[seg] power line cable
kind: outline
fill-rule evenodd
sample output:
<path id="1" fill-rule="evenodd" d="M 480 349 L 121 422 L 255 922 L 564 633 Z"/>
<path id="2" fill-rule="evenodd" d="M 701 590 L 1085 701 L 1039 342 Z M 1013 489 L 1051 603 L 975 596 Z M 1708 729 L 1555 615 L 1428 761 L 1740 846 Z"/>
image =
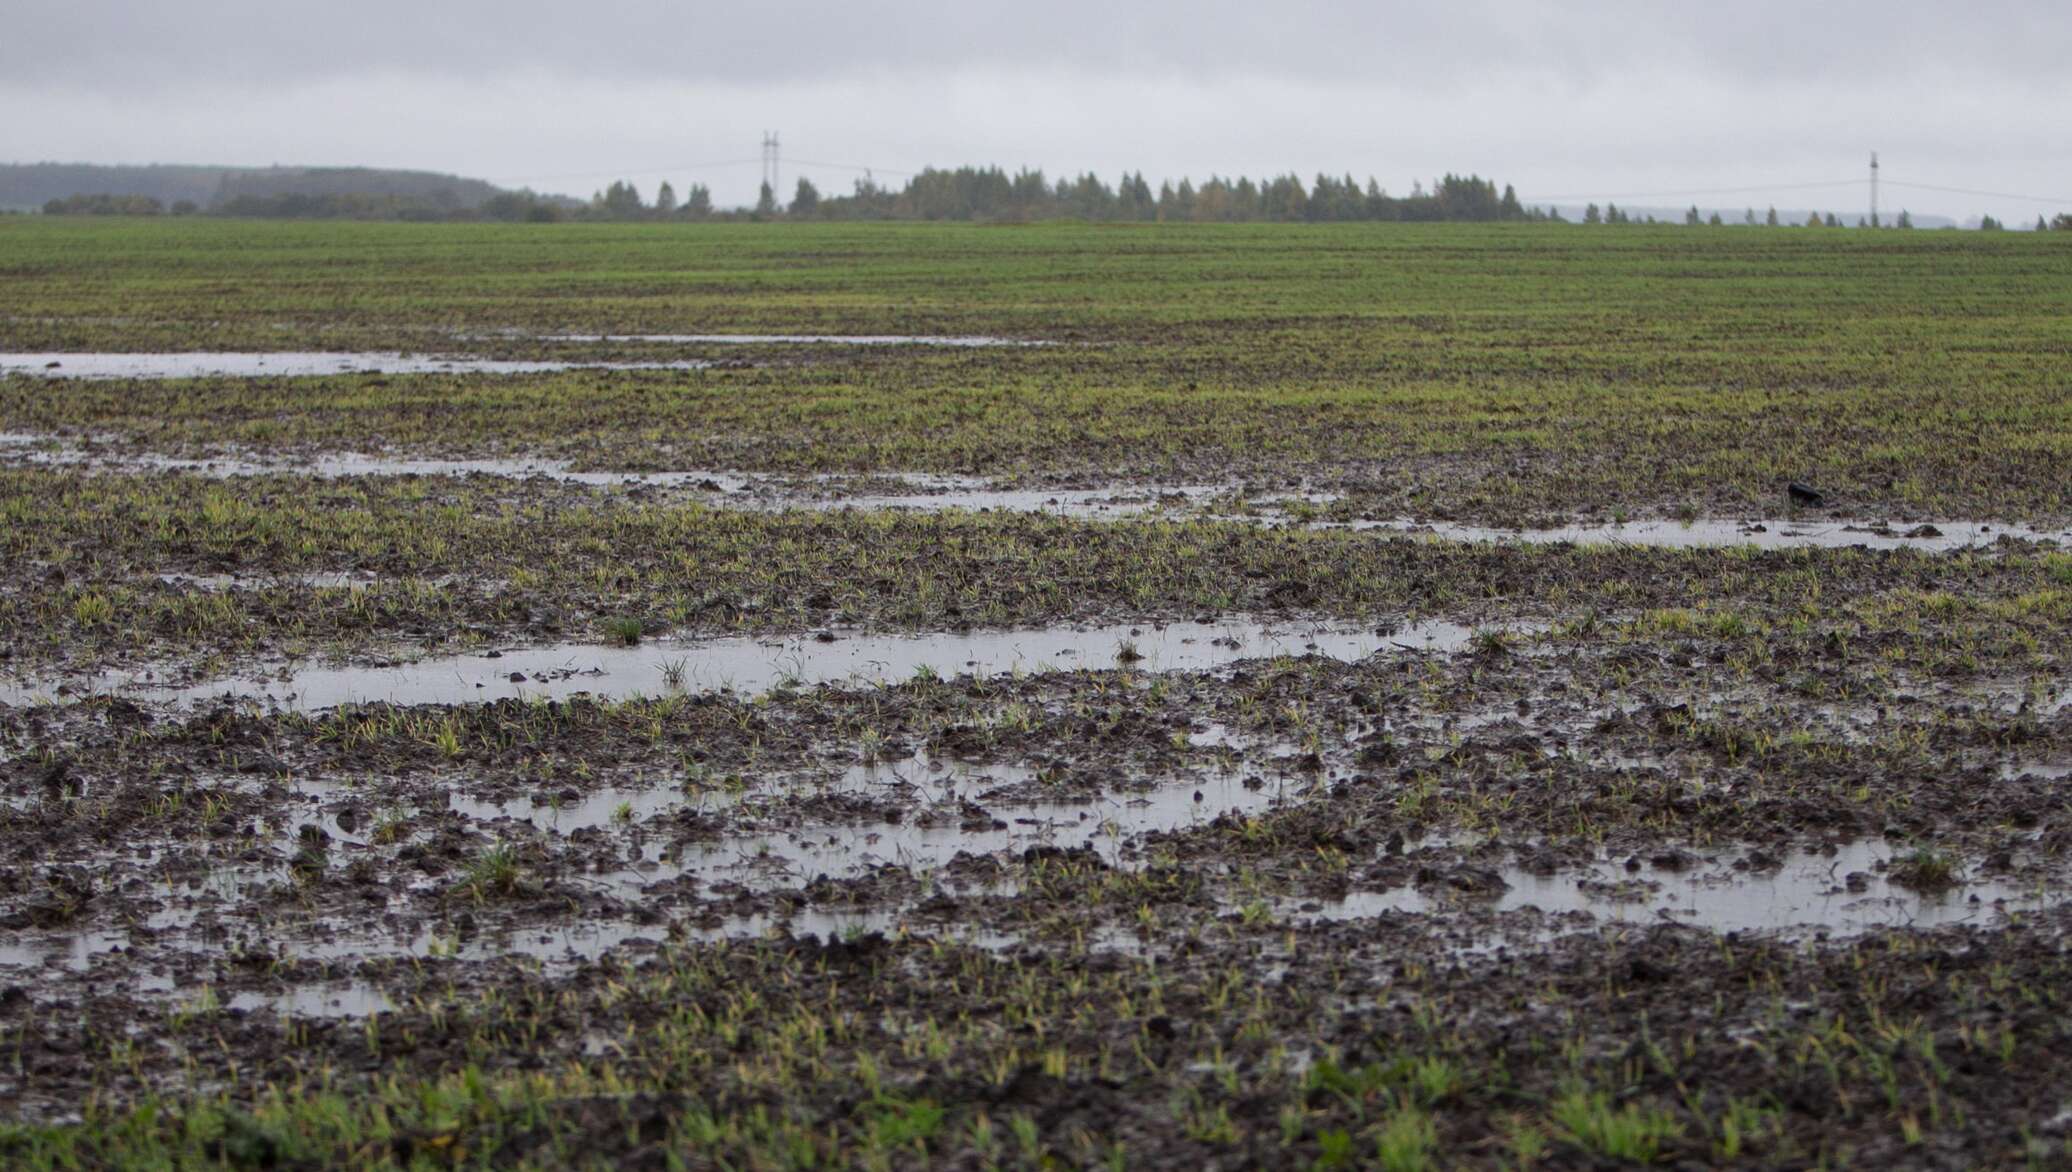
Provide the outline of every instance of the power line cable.
<path id="1" fill-rule="evenodd" d="M 1592 200 L 1673 198 L 1760 193 L 1793 190 L 1805 190 L 1862 185 L 1862 179 L 1850 179 L 1809 183 L 1771 184 L 1753 186 L 1612 194 L 1588 193 L 1520 197 L 1522 203 L 1544 203 Z"/>
<path id="2" fill-rule="evenodd" d="M 546 182 L 577 179 L 639 176 L 715 169 L 763 162 L 763 159 L 733 159 L 729 160 L 685 164 L 636 170 L 616 169 L 554 175 L 533 175 L 494 177 L 488 181 L 496 183 L 509 183 L 531 181 Z"/>
<path id="3" fill-rule="evenodd" d="M 769 159 L 765 156 L 757 159 L 731 159 L 639 169 L 613 169 L 561 174 L 492 177 L 487 181 L 500 184 L 527 182 L 547 182 L 599 178 L 621 178 L 692 172 L 753 164 L 766 165 Z M 794 158 L 789 162 L 808 166 L 911 178 L 920 173 L 901 169 L 798 159 Z"/>
<path id="4" fill-rule="evenodd" d="M 1884 181 L 1889 185 L 1937 192 L 2019 200 L 2034 203 L 2063 205 L 2072 203 L 2072 199 L 1989 191 L 1916 183 L 1888 179 Z"/>
<path id="5" fill-rule="evenodd" d="M 800 165 L 872 173 L 879 173 L 912 178 L 920 173 L 889 168 L 850 164 L 824 162 L 794 158 L 790 162 Z"/>

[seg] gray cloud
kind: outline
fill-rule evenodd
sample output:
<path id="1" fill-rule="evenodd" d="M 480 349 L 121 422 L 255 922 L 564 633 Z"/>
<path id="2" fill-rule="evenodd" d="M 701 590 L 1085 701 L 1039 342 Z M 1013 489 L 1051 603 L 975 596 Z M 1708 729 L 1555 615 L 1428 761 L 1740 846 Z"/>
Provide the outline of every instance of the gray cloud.
<path id="1" fill-rule="evenodd" d="M 1874 79 L 1924 73 L 2054 74 L 2072 52 L 2072 15 L 2056 0 L 2010 0 L 1962 5 L 1916 0 L 1749 0 L 1712 4 L 1634 0 L 1554 4 L 1539 0 L 1465 0 L 1348 4 L 1338 0 L 1224 3 L 1061 1 L 1043 5 L 972 0 L 852 0 L 848 2 L 670 3 L 659 0 L 554 0 L 380 0 L 319 4 L 262 0 L 15 0 L 0 47 L 0 72 L 13 79 L 115 87 L 178 87 L 195 81 L 302 82 L 391 70 L 440 77 L 483 77 L 533 70 L 558 77 L 764 83 L 923 70 L 1043 67 L 1102 74 L 1177 72 L 1306 79 L 1472 83 L 1500 70 L 1546 71 L 1581 83 L 1639 68 L 1660 68 L 1749 80 Z"/>
<path id="2" fill-rule="evenodd" d="M 1049 7 L 948 2 L 716 5 L 607 0 L 580 7 L 523 0 L 366 0 L 355 6 L 192 0 L 187 4 L 14 0 L 0 42 L 0 102 L 13 112 L 5 149 L 22 159 L 334 163 L 432 167 L 583 194 L 614 176 L 708 182 L 723 203 L 753 198 L 756 166 L 688 167 L 754 156 L 762 128 L 781 128 L 792 157 L 900 168 L 968 162 L 1165 176 L 1324 170 L 1376 176 L 1395 189 L 1445 170 L 1475 170 L 1514 181 L 1526 195 L 1619 194 L 1857 179 L 1868 149 L 1886 151 L 1890 178 L 2072 197 L 2072 150 L 2061 125 L 2072 96 L 2072 8 L 2058 3 L 1813 2 L 1712 5 L 1626 0 L 1556 6 L 1519 0 L 1461 0 L 1448 4 L 1121 4 L 1060 0 Z M 2034 216 L 2037 204 L 1896 189 L 1915 210 Z M 1703 199 L 1853 209 L 1863 193 L 1840 187 Z M 854 173 L 794 161 L 786 171 L 841 190 Z"/>

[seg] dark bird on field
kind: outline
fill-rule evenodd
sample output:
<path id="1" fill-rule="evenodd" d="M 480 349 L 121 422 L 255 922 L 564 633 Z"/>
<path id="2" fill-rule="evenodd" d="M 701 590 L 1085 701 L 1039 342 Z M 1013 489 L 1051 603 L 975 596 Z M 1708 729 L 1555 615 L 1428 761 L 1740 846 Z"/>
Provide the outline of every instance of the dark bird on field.
<path id="1" fill-rule="evenodd" d="M 1824 495 L 1810 486 L 1797 482 L 1793 482 L 1788 485 L 1788 496 L 1794 506 L 1806 508 L 1824 508 L 1826 503 Z"/>

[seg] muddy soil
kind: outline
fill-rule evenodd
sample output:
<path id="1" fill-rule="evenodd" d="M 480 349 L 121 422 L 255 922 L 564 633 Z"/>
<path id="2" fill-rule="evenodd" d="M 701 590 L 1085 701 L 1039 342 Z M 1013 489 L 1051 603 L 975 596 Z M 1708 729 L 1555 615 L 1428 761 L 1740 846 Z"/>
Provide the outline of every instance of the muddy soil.
<path id="1" fill-rule="evenodd" d="M 1731 638 L 1634 622 L 1438 629 L 1445 639 L 1308 631 L 1287 644 L 1142 629 L 1143 658 L 918 672 L 903 663 L 871 681 L 810 666 L 739 688 L 622 697 L 605 677 L 558 695 L 408 695 L 288 708 L 237 695 L 111 694 L 0 708 L 0 1012 L 14 1056 L 0 1099 L 19 1120 L 59 1123 L 154 1096 L 244 1096 L 234 1087 L 316 1082 L 350 1095 L 370 1077 L 575 1071 L 524 1114 L 416 1124 L 381 1141 L 395 1160 L 438 1142 L 486 1159 L 661 1161 L 700 1112 L 765 1112 L 843 1152 L 868 1151 L 885 1118 L 955 1116 L 919 1149 L 959 1161 L 1024 1141 L 1069 1162 L 1104 1157 L 1110 1143 L 1227 1164 L 1322 1158 L 1352 1137 L 1514 1160 L 1521 1156 L 1938 1162 L 2044 1154 L 2059 1140 L 2071 724 L 2063 678 L 1886 671 L 1853 687 L 1847 663 L 1729 674 Z M 725 1133 L 702 1140 L 712 1158 L 759 1151 L 768 1134 Z M 804 1051 L 788 1040 L 808 1012 L 839 1030 Z M 600 1096 L 604 1070 L 641 1080 L 633 1098 Z M 292 1153 L 261 1114 L 235 1124 Z"/>
<path id="2" fill-rule="evenodd" d="M 2051 535 L 1945 524 L 1937 534 L 1814 526 L 1581 529 L 1536 537 L 1364 523 L 1329 493 L 1123 484 L 1034 499 L 964 482 L 627 478 L 542 459 L 466 464 L 318 452 L 301 468 L 49 446 L 13 444 L 0 769 L 0 1162 L 644 1166 L 1175 1165 L 2050 1164 L 2072 1154 L 2066 945 L 2072 925 L 2072 579 Z M 730 495 L 785 507 L 715 510 Z"/>
<path id="3" fill-rule="evenodd" d="M 219 445 L 200 455 L 167 456 L 114 434 L 74 437 L 52 433 L 0 432 L 0 466 L 61 467 L 115 474 L 175 472 L 222 478 L 288 475 L 333 479 L 365 477 L 480 477 L 635 490 L 651 503 L 669 500 L 760 510 L 804 509 L 1005 512 L 1103 520 L 1200 518 L 1267 526 L 1431 536 L 1449 541 L 1622 545 L 1675 549 L 1734 548 L 1979 549 L 2004 540 L 2072 546 L 2072 529 L 1999 522 L 1940 519 L 1906 513 L 1867 516 L 1850 507 L 1788 508 L 1740 517 L 1687 516 L 1666 520 L 1632 520 L 1616 515 L 1536 515 L 1507 526 L 1471 524 L 1441 517 L 1395 514 L 1393 498 L 1377 494 L 1357 477 L 1251 479 L 1213 483 L 1148 482 L 1065 476 L 989 478 L 901 471 L 799 476 L 707 468 L 615 470 L 590 460 L 424 456 L 405 452 L 271 451 Z M 276 361 L 304 356 L 253 355 Z"/>

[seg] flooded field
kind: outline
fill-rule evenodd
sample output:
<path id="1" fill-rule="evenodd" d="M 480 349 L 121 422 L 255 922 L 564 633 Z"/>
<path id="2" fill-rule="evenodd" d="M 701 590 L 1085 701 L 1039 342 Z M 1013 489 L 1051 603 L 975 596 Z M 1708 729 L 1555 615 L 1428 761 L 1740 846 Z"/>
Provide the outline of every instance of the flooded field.
<path id="1" fill-rule="evenodd" d="M 963 336 L 886 334 L 878 335 L 796 334 L 677 334 L 584 335 L 580 334 L 541 335 L 542 340 L 562 342 L 633 342 L 702 345 L 920 346 L 931 347 L 968 348 L 1047 346 L 1055 343 L 977 335 Z"/>
<path id="2" fill-rule="evenodd" d="M 592 695 L 613 700 L 672 692 L 724 690 L 749 693 L 826 683 L 887 684 L 910 679 L 1107 669 L 1119 666 L 1142 671 L 1196 670 L 1249 659 L 1318 655 L 1356 661 L 1387 645 L 1452 650 L 1466 646 L 1478 631 L 1442 620 L 1362 629 L 1339 624 L 1265 623 L 1233 618 L 1186 624 L 1127 624 L 1082 629 L 1066 626 L 954 634 L 863 636 L 825 631 L 797 638 L 665 639 L 624 647 L 569 643 L 425 659 L 396 666 L 282 667 L 262 676 L 181 686 L 167 681 L 170 671 L 149 668 L 66 681 L 0 684 L 0 701 L 26 705 L 56 695 L 125 695 L 154 702 L 189 705 L 214 699 L 317 708 L 372 701 L 396 704 L 436 703 L 460 696 L 479 701 Z"/>
<path id="3" fill-rule="evenodd" d="M 1236 523 L 1432 537 L 1443 541 L 1626 545 L 1676 549 L 1743 547 L 1755 549 L 1844 548 L 1943 550 L 1977 548 L 2005 539 L 2072 547 L 2072 530 L 1978 521 L 1856 521 L 1845 518 L 1691 519 L 1502 527 L 1405 518 L 1335 520 L 1317 518 L 1318 509 L 1342 502 L 1339 494 L 1318 492 L 1248 496 L 1243 485 L 1115 483 L 1093 488 L 1001 488 L 982 478 L 884 470 L 863 476 L 780 477 L 721 470 L 618 471 L 575 468 L 569 461 L 534 458 L 441 459 L 355 452 L 320 452 L 297 458 L 242 451 L 206 457 L 173 457 L 116 445 L 79 445 L 57 435 L 0 432 L 0 467 L 61 465 L 104 472 L 178 471 L 223 478 L 280 475 L 338 478 L 394 476 L 477 476 L 517 480 L 546 479 L 574 485 L 675 490 L 715 507 L 1036 513 L 1099 520 L 1202 518 Z M 887 483 L 899 491 L 877 491 L 871 486 Z"/>
<path id="4" fill-rule="evenodd" d="M 93 235 L 40 245 L 0 293 L 0 1167 L 1264 1167 L 2053 1166 L 2072 1154 L 2072 494 L 2055 470 L 2072 423 L 2054 403 L 2066 260 L 2046 249 L 2001 269 L 1919 232 L 1873 255 L 1790 234 L 1810 270 L 1854 273 L 1823 300 L 1769 279 L 1737 240 L 1576 257 L 1559 236 L 1330 234 L 1155 238 L 1051 227 L 934 237 L 779 224 L 807 235 L 566 235 L 566 254 L 485 253 L 484 301 L 345 252 L 321 269 L 359 295 L 313 302 L 293 267 L 199 249 L 208 303 L 83 275 Z M 1961 268 L 1979 335 L 1939 341 L 1890 305 L 1932 299 Z M 986 259 L 941 290 L 913 248 L 945 239 Z M 1721 314 L 1791 316 L 1759 346 L 1713 344 Z M 342 224 L 352 248 L 427 246 Z M 433 338 L 488 357 L 425 357 Z"/>
<path id="5" fill-rule="evenodd" d="M 216 377 L 313 377 L 352 374 L 388 374 L 421 373 L 497 375 L 533 374 L 588 369 L 650 370 L 693 370 L 707 364 L 694 361 L 626 363 L 500 360 L 461 356 L 414 355 L 390 352 L 342 353 L 313 352 L 41 353 L 0 353 L 0 374 L 51 379 L 128 380 L 190 379 Z"/>
<path id="6" fill-rule="evenodd" d="M 1508 529 L 1447 523 L 1400 520 L 1343 523 L 1348 529 L 1430 535 L 1444 540 L 1541 543 L 1620 544 L 1668 548 L 1722 548 L 1789 549 L 1802 547 L 1949 550 L 1989 545 L 2003 538 L 2072 546 L 2072 530 L 2056 530 L 1987 522 L 1923 521 L 1901 526 L 1855 523 L 1844 520 L 1816 521 L 1694 519 L 1690 521 L 1670 521 L 1559 525 L 1543 528 Z"/>

